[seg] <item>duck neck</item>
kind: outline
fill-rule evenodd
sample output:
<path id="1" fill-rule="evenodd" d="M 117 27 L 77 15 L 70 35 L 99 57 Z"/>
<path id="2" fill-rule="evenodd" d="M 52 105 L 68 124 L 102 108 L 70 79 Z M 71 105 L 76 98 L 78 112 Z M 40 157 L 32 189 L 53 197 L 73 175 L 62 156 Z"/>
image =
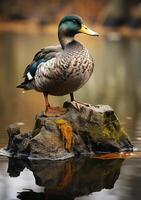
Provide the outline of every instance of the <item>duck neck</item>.
<path id="1" fill-rule="evenodd" d="M 72 42 L 74 40 L 74 36 L 70 36 L 66 35 L 60 31 L 58 31 L 58 37 L 61 45 L 63 49 L 64 49 L 67 44 Z"/>

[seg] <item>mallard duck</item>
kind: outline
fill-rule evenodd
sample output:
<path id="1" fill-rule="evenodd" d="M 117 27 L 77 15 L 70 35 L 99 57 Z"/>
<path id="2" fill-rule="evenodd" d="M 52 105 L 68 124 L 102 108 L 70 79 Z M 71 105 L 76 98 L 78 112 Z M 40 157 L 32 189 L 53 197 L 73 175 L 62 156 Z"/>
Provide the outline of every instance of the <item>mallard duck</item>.
<path id="1" fill-rule="evenodd" d="M 93 36 L 98 36 L 98 33 L 91 30 L 85 26 L 81 17 L 72 15 L 74 16 L 65 16 L 60 22 L 58 28 L 58 36 L 60 45 L 54 46 L 49 46 L 42 49 L 34 56 L 33 61 L 29 64 L 25 70 L 24 75 L 25 80 L 21 84 L 16 87 L 21 88 L 25 90 L 29 90 L 33 89 L 44 94 L 46 108 L 45 111 L 46 114 L 51 108 L 48 99 L 48 95 L 61 96 L 65 95 L 70 94 L 71 101 L 76 102 L 73 93 L 83 86 L 89 79 L 93 71 L 94 67 L 94 63 L 93 59 L 83 44 L 74 39 L 74 36 L 79 33 L 84 33 Z"/>

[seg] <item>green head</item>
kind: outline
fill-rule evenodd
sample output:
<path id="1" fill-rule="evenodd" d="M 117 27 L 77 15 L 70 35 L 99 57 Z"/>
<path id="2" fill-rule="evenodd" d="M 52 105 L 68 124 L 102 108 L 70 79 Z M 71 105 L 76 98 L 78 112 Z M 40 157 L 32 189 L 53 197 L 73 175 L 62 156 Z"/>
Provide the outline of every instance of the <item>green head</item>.
<path id="1" fill-rule="evenodd" d="M 71 15 L 73 16 L 65 16 L 60 22 L 58 29 L 58 31 L 62 33 L 62 35 L 70 37 L 74 37 L 74 35 L 79 33 L 83 33 L 94 36 L 98 36 L 98 33 L 95 32 L 86 27 L 83 22 L 82 18 L 76 15 Z"/>

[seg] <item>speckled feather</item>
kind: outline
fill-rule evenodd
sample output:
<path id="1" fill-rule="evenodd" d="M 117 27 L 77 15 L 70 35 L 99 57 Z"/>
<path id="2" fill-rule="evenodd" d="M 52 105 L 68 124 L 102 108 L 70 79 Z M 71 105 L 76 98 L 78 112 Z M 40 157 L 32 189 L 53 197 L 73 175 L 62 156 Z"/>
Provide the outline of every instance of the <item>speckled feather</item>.
<path id="1" fill-rule="evenodd" d="M 87 50 L 83 45 L 76 41 L 74 41 L 66 45 L 65 49 L 60 49 L 60 51 L 56 52 L 53 53 L 51 59 L 49 59 L 44 62 L 40 63 L 37 68 L 32 85 L 36 90 L 42 92 L 46 92 L 49 94 L 57 96 L 65 95 L 72 92 L 76 91 L 86 83 L 90 77 L 92 73 L 94 65 L 93 62 L 92 58 L 89 54 Z"/>
<path id="2" fill-rule="evenodd" d="M 35 56 L 32 63 L 27 67 L 24 73 L 25 81 L 23 84 L 23 88 L 27 90 L 32 89 L 34 89 L 41 92 L 45 92 L 52 95 L 57 96 L 61 96 L 75 91 L 82 87 L 88 80 L 90 77 L 92 73 L 94 67 L 94 63 L 92 58 L 88 52 L 88 50 L 80 43 L 74 40 L 71 43 L 67 44 L 65 48 L 63 49 L 59 46 L 54 46 L 45 48 L 39 51 Z M 28 80 L 27 76 L 28 72 L 30 73 L 33 78 L 34 79 Z"/>

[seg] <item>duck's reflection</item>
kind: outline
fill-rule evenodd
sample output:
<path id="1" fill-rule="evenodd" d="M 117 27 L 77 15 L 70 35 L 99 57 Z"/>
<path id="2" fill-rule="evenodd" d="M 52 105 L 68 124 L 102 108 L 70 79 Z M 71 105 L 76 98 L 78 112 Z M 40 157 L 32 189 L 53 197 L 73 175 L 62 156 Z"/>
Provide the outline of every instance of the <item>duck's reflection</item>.
<path id="1" fill-rule="evenodd" d="M 36 160 L 28 161 L 30 160 L 22 160 L 10 158 L 9 163 L 8 171 L 9 175 L 15 177 L 20 175 L 20 172 L 27 168 L 32 171 L 36 181 L 36 184 L 40 186 L 44 186 L 45 189 L 43 193 L 37 193 L 31 190 L 25 190 L 18 194 L 17 198 L 24 200 L 30 200 L 34 199 L 35 200 L 44 199 L 53 200 L 57 199 L 66 200 L 72 200 L 76 197 L 90 194 L 90 193 L 99 191 L 103 189 L 109 189 L 113 188 L 114 184 L 118 178 L 120 173 L 120 168 L 124 159 L 102 160 L 86 158 L 74 158 L 70 160 L 64 161 L 58 161 Z"/>

